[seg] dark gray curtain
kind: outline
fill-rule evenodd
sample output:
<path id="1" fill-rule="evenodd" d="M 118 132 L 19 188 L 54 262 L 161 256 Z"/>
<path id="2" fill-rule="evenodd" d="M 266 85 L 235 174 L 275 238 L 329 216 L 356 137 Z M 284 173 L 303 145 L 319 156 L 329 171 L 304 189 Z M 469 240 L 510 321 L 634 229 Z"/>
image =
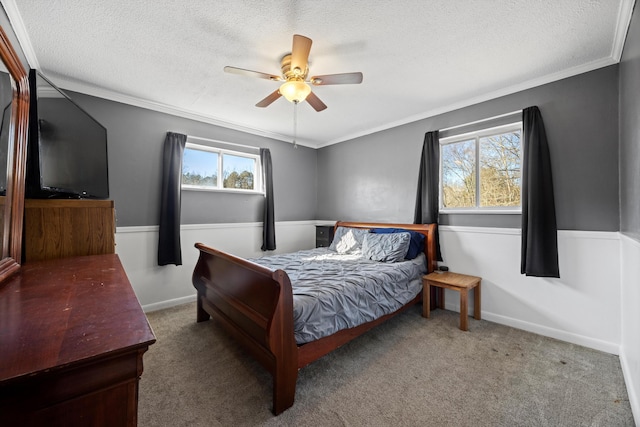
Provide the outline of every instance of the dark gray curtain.
<path id="1" fill-rule="evenodd" d="M 183 155 L 187 136 L 182 134 L 167 132 L 164 145 L 160 216 L 158 252 L 158 266 L 171 264 L 182 265 L 180 234 L 181 177 Z"/>
<path id="2" fill-rule="evenodd" d="M 263 217 L 263 240 L 262 251 L 275 250 L 276 248 L 275 228 L 274 209 L 273 184 L 272 179 L 272 164 L 270 150 L 266 148 L 260 148 L 260 155 L 263 172 L 263 181 L 265 189 L 264 214 Z"/>
<path id="3" fill-rule="evenodd" d="M 521 258 L 521 273 L 530 276 L 559 278 L 556 219 L 550 155 L 543 121 L 538 107 L 533 106 L 523 110 L 524 157 L 522 167 L 522 235 Z"/>
<path id="4" fill-rule="evenodd" d="M 423 224 L 438 223 L 439 217 L 439 130 L 425 133 L 420 165 L 414 219 L 414 224 Z M 436 238 L 437 260 L 442 261 L 439 238 L 439 232 L 436 228 Z"/>

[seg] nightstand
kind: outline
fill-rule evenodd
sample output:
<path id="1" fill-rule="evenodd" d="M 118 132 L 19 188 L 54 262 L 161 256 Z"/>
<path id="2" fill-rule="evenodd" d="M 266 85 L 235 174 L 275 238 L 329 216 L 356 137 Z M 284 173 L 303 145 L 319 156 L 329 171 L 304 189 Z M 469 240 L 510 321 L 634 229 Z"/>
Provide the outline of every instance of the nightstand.
<path id="1" fill-rule="evenodd" d="M 460 329 L 464 331 L 468 331 L 468 292 L 473 289 L 474 293 L 474 318 L 481 321 L 481 278 L 479 277 L 449 272 L 433 272 L 423 277 L 423 317 L 430 318 L 430 287 L 435 286 L 439 288 L 438 308 L 444 308 L 444 289 L 451 289 L 460 292 Z"/>
<path id="2" fill-rule="evenodd" d="M 334 235 L 334 226 L 316 226 L 316 247 L 329 247 L 333 239 Z"/>

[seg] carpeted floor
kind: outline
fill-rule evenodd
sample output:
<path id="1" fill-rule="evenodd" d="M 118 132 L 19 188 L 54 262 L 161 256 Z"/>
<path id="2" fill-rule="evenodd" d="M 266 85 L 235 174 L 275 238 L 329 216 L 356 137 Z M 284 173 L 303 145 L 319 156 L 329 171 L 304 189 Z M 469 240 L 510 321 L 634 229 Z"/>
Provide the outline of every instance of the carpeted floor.
<path id="1" fill-rule="evenodd" d="M 411 309 L 301 370 L 298 377 L 295 405 L 277 417 L 271 414 L 271 376 L 255 362 L 212 321 L 196 323 L 194 302 L 147 315 L 158 340 L 145 355 L 139 395 L 139 426 L 399 426 L 634 426 L 633 419 L 618 357 L 489 322 L 470 319 L 469 333 L 457 328 L 459 314 L 436 309 L 429 320 L 420 317 L 420 305 Z"/>

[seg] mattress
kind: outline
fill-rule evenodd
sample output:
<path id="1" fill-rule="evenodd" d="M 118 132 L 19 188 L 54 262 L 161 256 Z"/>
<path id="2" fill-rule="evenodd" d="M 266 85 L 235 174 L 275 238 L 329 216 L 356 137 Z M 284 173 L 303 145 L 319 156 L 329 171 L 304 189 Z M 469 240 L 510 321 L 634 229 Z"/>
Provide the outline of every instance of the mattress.
<path id="1" fill-rule="evenodd" d="M 293 292 L 294 332 L 297 344 L 303 344 L 332 334 L 340 330 L 354 327 L 395 311 L 417 296 L 422 288 L 421 276 L 427 272 L 425 257 L 423 253 L 413 260 L 391 263 L 373 261 L 362 258 L 359 253 L 349 254 L 340 254 L 327 248 L 317 248 L 293 253 L 263 257 L 250 260 L 272 270 L 281 269 L 287 272 L 292 284 Z"/>

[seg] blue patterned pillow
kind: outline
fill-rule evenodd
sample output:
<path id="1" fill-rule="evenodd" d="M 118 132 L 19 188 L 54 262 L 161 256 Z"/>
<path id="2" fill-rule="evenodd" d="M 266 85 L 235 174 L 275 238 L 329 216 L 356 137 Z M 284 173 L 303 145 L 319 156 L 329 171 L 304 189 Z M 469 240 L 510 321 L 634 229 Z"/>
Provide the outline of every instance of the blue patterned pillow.
<path id="1" fill-rule="evenodd" d="M 343 254 L 352 253 L 362 248 L 362 245 L 365 235 L 369 234 L 369 229 L 362 229 L 339 226 L 335 232 L 334 238 L 329 248 L 330 249 Z"/>
<path id="2" fill-rule="evenodd" d="M 376 261 L 389 262 L 396 262 L 404 260 L 408 250 L 410 242 L 410 234 L 407 232 L 403 233 L 381 234 L 369 233 L 365 235 L 362 247 L 362 254 L 364 258 Z"/>

